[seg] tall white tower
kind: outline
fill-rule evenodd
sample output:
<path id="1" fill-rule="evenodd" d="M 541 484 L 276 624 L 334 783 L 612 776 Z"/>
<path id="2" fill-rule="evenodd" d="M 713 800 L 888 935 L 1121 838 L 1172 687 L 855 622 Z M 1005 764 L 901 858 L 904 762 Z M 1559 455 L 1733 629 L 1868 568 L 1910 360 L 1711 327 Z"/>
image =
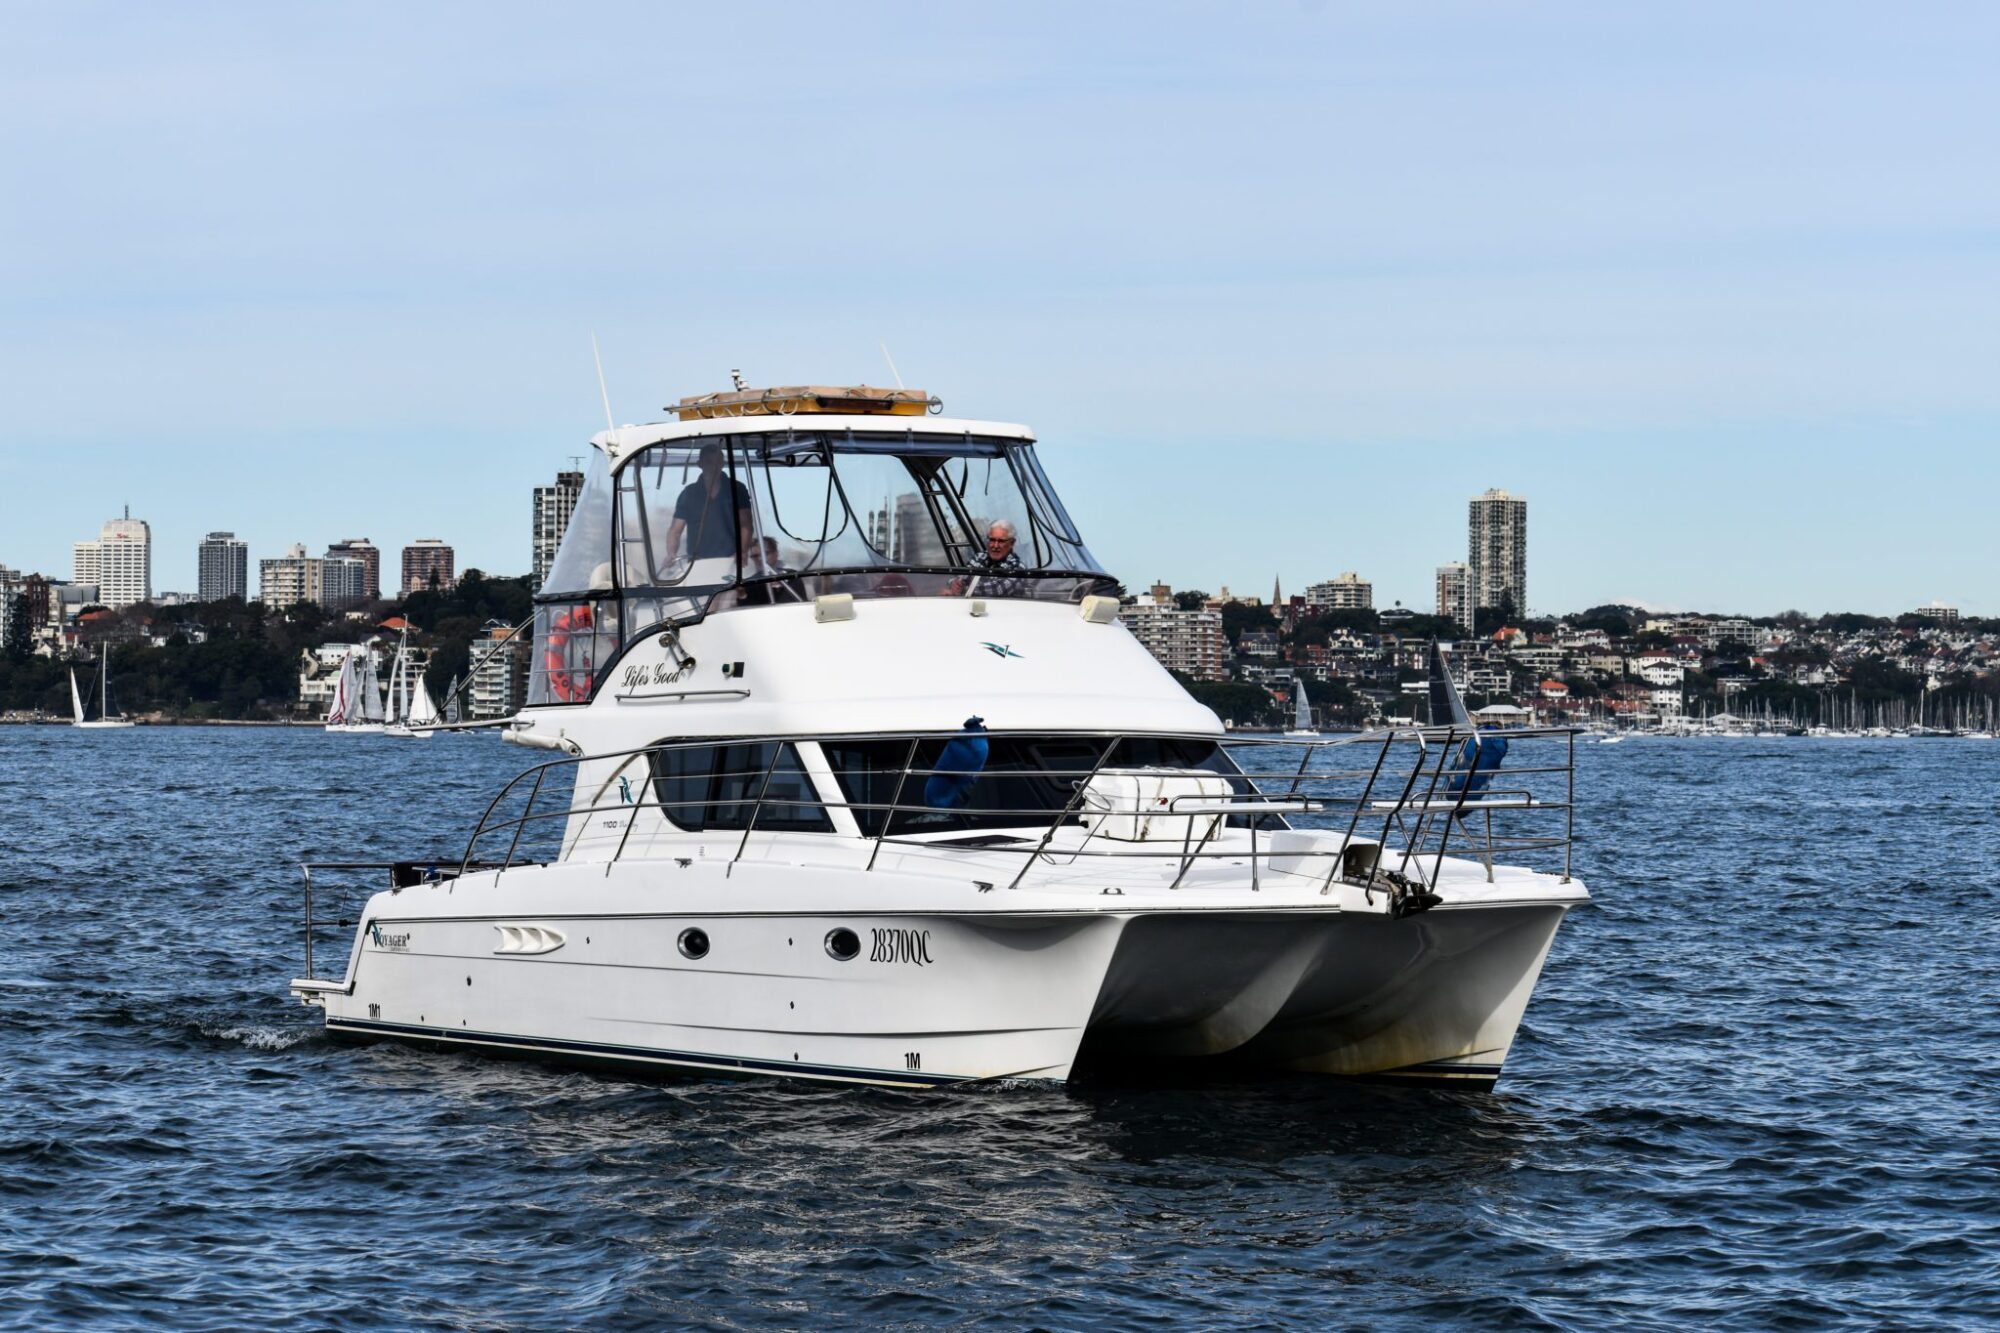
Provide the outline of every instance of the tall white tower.
<path id="1" fill-rule="evenodd" d="M 76 543 L 74 550 L 76 582 L 96 582 L 99 590 L 99 600 L 104 606 L 116 608 L 151 600 L 150 526 L 144 521 L 130 519 L 128 505 L 122 518 L 107 521 L 102 525 L 99 539 L 93 543 Z M 95 574 L 93 580 L 81 577 L 87 572 Z"/>

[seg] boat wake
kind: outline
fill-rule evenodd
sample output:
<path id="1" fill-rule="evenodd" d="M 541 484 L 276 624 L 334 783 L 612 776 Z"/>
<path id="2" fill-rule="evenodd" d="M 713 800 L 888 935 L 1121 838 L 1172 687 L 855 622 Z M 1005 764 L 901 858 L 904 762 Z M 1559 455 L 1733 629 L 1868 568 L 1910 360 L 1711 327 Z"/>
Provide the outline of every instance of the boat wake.
<path id="1" fill-rule="evenodd" d="M 262 1052 L 278 1052 L 318 1039 L 322 1034 L 317 1028 L 264 1025 L 197 1023 L 196 1030 L 202 1037 L 215 1041 L 236 1044 L 250 1050 Z"/>

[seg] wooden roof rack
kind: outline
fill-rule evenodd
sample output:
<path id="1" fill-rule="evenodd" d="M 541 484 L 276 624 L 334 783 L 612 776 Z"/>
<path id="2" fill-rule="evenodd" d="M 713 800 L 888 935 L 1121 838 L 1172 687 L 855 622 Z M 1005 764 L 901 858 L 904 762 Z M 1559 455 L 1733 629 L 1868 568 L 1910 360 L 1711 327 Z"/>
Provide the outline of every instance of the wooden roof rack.
<path id="1" fill-rule="evenodd" d="M 918 416 L 938 412 L 943 403 L 920 390 L 863 386 L 788 386 L 763 389 L 745 389 L 685 397 L 668 409 L 684 421 L 722 418 L 824 414 Z"/>

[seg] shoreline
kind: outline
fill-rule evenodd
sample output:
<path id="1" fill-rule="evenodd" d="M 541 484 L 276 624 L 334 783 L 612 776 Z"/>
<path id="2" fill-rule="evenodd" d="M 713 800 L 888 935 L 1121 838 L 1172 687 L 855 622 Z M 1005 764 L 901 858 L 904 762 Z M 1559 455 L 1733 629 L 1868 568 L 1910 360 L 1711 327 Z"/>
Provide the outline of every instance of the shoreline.
<path id="1" fill-rule="evenodd" d="M 321 725 L 318 720 L 295 722 L 282 720 L 179 718 L 159 717 L 137 717 L 130 719 L 137 727 L 222 727 L 307 728 Z M 75 725 L 69 718 L 47 717 L 0 717 L 0 726 L 46 726 L 67 727 Z"/>

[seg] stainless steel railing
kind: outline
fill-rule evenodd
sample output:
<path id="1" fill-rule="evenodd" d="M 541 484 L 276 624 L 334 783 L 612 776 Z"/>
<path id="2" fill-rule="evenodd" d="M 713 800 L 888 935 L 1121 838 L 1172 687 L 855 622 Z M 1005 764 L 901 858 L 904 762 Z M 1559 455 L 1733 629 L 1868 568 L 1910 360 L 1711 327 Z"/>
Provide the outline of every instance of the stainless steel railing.
<path id="1" fill-rule="evenodd" d="M 313 978 L 316 937 L 363 924 L 366 898 L 382 886 L 394 889 L 519 865 L 530 830 L 614 810 L 630 811 L 605 870 L 625 856 L 640 810 L 656 811 L 663 832 L 676 832 L 670 811 L 689 809 L 742 811 L 742 823 L 704 831 L 737 835 L 729 866 L 744 859 L 753 833 L 778 809 L 844 810 L 862 837 L 822 834 L 844 864 L 857 860 L 859 841 L 871 843 L 862 869 L 873 871 L 886 844 L 947 855 L 968 845 L 967 828 L 913 829 L 915 818 L 945 816 L 1003 832 L 968 840 L 982 852 L 1002 847 L 1023 857 L 1007 887 L 1018 887 L 1038 864 L 1071 866 L 1085 856 L 1176 861 L 1172 889 L 1206 858 L 1248 861 L 1251 885 L 1280 857 L 1295 867 L 1324 863 L 1321 893 L 1342 882 L 1387 895 L 1398 915 L 1430 906 L 1449 849 L 1482 863 L 1490 880 L 1500 856 L 1546 860 L 1568 882 L 1575 834 L 1575 727 L 1506 730 L 1512 762 L 1481 772 L 1478 734 L 1461 727 L 1368 732 L 1319 740 L 1205 734 L 992 732 L 987 737 L 1089 742 L 1097 747 L 1091 767 L 981 776 L 1031 776 L 1071 785 L 1060 804 L 935 808 L 903 799 L 933 776 L 967 774 L 916 762 L 925 745 L 962 738 L 962 731 L 688 739 L 604 754 L 560 758 L 526 769 L 502 787 L 483 812 L 461 855 L 425 861 L 304 863 L 305 979 Z M 1218 747 L 1231 763 L 1211 771 L 1230 785 L 1227 798 L 1179 796 L 1146 817 L 1180 825 L 1181 834 L 1147 842 L 1122 842 L 1088 829 L 1078 841 L 1058 840 L 1062 829 L 1080 827 L 1092 781 L 1138 742 Z M 811 795 L 773 794 L 778 765 L 788 745 L 902 742 L 902 763 L 862 772 L 894 783 L 888 802 L 850 799 L 837 774 L 831 787 L 801 760 L 795 771 Z M 761 769 L 747 770 L 741 794 L 703 799 L 667 799 L 661 773 L 664 754 L 719 745 L 769 747 Z M 637 759 L 644 772 L 633 800 L 577 805 L 572 793 L 552 809 L 538 808 L 560 770 L 610 762 L 615 779 Z M 1338 835 L 1318 850 L 1266 837 L 1292 827 Z M 503 838 L 505 855 L 479 860 L 481 843 Z M 525 790 L 520 814 L 499 817 L 504 803 Z M 1517 762 L 1531 748 L 1551 762 Z M 1249 834 L 1242 840 L 1222 836 L 1231 826 Z"/>
<path id="2" fill-rule="evenodd" d="M 482 841 L 505 835 L 505 856 L 480 866 L 504 869 L 517 863 L 529 827 L 612 811 L 629 811 L 610 862 L 624 858 L 639 812 L 652 808 L 672 832 L 671 810 L 742 811 L 742 822 L 704 831 L 740 834 L 729 864 L 740 862 L 769 806 L 847 811 L 860 830 L 875 825 L 864 869 L 873 869 L 885 844 L 940 848 L 937 837 L 910 834 L 910 818 L 944 815 L 1039 832 L 1008 887 L 1017 887 L 1036 864 L 1060 857 L 1175 857 L 1182 862 L 1176 885 L 1202 857 L 1245 857 L 1244 848 L 1211 846 L 1214 836 L 1193 837 L 1200 820 L 1248 828 L 1251 873 L 1274 857 L 1327 859 L 1326 889 L 1345 873 L 1354 878 L 1344 850 L 1363 841 L 1377 849 L 1368 874 L 1394 893 L 1427 891 L 1438 880 L 1448 848 L 1455 845 L 1485 864 L 1489 879 L 1501 854 L 1559 853 L 1562 879 L 1569 880 L 1574 832 L 1574 728 L 1523 728 L 1503 732 L 1512 747 L 1557 748 L 1558 762 L 1504 765 L 1498 773 L 1481 770 L 1480 734 L 1465 728 L 1411 728 L 1311 740 L 1190 734 L 983 732 L 991 741 L 1017 735 L 1102 743 L 1089 769 L 1035 769 L 1032 776 L 1071 784 L 1072 794 L 1058 807 L 955 807 L 946 812 L 902 799 L 912 779 L 965 775 L 962 770 L 917 766 L 918 753 L 928 741 L 942 744 L 967 734 L 959 731 L 687 739 L 601 754 L 559 758 L 523 771 L 492 798 L 469 839 L 457 873 L 473 869 Z M 1086 836 L 1078 846 L 1055 845 L 1060 829 L 1079 823 L 1087 791 L 1124 744 L 1135 741 L 1221 746 L 1234 762 L 1233 771 L 1216 771 L 1233 789 L 1225 803 L 1147 812 L 1152 819 L 1185 819 L 1188 833 L 1173 851 Z M 906 740 L 902 765 L 864 771 L 896 782 L 888 803 L 851 799 L 835 780 L 836 794 L 818 789 L 801 761 L 797 770 L 813 794 L 772 797 L 773 778 L 788 746 Z M 659 757 L 674 752 L 721 745 L 766 747 L 763 767 L 730 774 L 747 780 L 741 794 L 705 799 L 665 797 Z M 615 762 L 616 775 L 640 759 L 644 797 L 542 810 L 538 807 L 555 771 Z M 1347 820 L 1339 845 L 1321 851 L 1259 846 L 1259 835 L 1290 817 L 1334 817 Z M 1560 831 L 1520 832 L 1508 827 L 1529 818 L 1561 817 Z M 526 798 L 520 815 L 497 818 L 505 802 L 526 784 Z M 1319 759 L 1352 753 L 1361 756 L 1357 767 L 1315 767 Z M 1385 864 L 1394 835 L 1402 838 L 1393 868 Z"/>

